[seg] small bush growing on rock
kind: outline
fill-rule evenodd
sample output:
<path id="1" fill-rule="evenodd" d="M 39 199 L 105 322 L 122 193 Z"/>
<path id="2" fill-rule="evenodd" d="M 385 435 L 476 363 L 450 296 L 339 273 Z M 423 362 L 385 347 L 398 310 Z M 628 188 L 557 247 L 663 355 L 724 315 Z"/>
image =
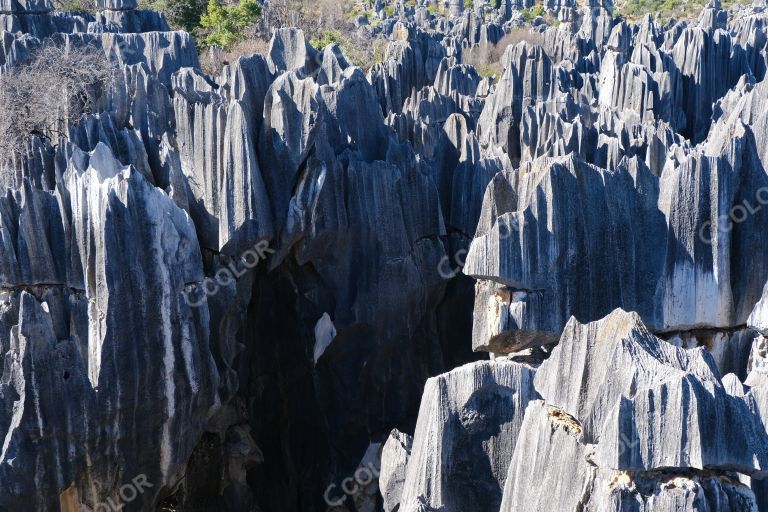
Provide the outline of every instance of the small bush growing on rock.
<path id="1" fill-rule="evenodd" d="M 203 15 L 200 23 L 204 28 L 199 32 L 206 50 L 201 52 L 200 59 L 204 72 L 213 75 L 218 74 L 226 63 L 235 61 L 239 55 L 266 54 L 272 32 L 275 28 L 292 27 L 300 28 L 314 48 L 321 49 L 332 43 L 338 45 L 349 63 L 367 69 L 372 65 L 383 60 L 386 39 L 359 33 L 353 21 L 357 13 L 364 13 L 366 8 L 362 3 L 340 2 L 336 0 L 269 0 L 265 4 L 256 24 L 248 17 L 247 23 L 237 23 L 230 18 L 231 7 L 222 6 L 215 0 L 210 0 L 208 12 Z M 238 5 L 242 7 L 245 1 L 253 2 L 257 0 L 244 0 Z"/>
<path id="2" fill-rule="evenodd" d="M 530 8 L 526 8 L 521 11 L 523 18 L 526 22 L 531 23 L 535 18 L 540 16 L 543 17 L 547 14 L 543 6 L 538 4 Z"/>
<path id="3" fill-rule="evenodd" d="M 319 37 L 310 39 L 310 42 L 314 48 L 318 49 L 322 49 L 326 46 L 330 44 L 334 43 L 341 46 L 344 42 L 343 39 L 344 39 L 340 31 L 336 30 L 326 30 Z"/>
<path id="4" fill-rule="evenodd" d="M 336 44 L 340 49 L 350 64 L 366 69 L 377 63 L 383 61 L 386 45 L 386 40 L 379 38 L 369 38 L 361 37 L 356 34 L 351 32 L 347 33 L 337 30 L 327 30 L 322 33 L 320 37 L 309 39 L 313 47 L 320 50 L 331 44 Z"/>
<path id="5" fill-rule="evenodd" d="M 346 21 L 354 23 L 359 16 L 367 16 L 367 11 L 364 5 L 355 2 L 346 14 Z"/>
<path id="6" fill-rule="evenodd" d="M 9 159 L 21 154 L 29 137 L 36 136 L 55 143 L 61 138 L 66 138 L 68 127 L 77 122 L 84 116 L 98 110 L 99 103 L 108 90 L 115 76 L 115 68 L 101 49 L 91 46 L 78 46 L 63 47 L 48 42 L 32 53 L 31 58 L 24 63 L 11 68 L 0 76 L 0 154 Z"/>
<path id="7" fill-rule="evenodd" d="M 200 18 L 201 29 L 205 32 L 204 45 L 209 46 L 217 45 L 227 49 L 244 38 L 246 30 L 256 22 L 261 12 L 261 6 L 254 0 L 241 0 L 237 5 L 224 6 L 217 0 L 209 0 L 206 12 Z"/>
<path id="8" fill-rule="evenodd" d="M 199 29 L 201 16 L 205 13 L 207 4 L 204 0 L 143 0 L 138 3 L 142 9 L 149 9 L 159 11 L 165 14 L 167 20 L 172 28 L 185 30 L 191 33 L 195 32 Z M 81 0 L 69 0 L 72 1 L 83 1 Z"/>
<path id="9" fill-rule="evenodd" d="M 96 10 L 95 2 L 92 0 L 55 0 L 54 5 L 55 9 L 66 12 L 79 13 L 94 13 Z"/>
<path id="10" fill-rule="evenodd" d="M 381 63 L 385 60 L 388 43 L 387 39 L 377 39 L 372 43 L 373 49 L 373 54 L 372 65 Z"/>
<path id="11" fill-rule="evenodd" d="M 442 12 L 439 6 L 435 4 L 429 4 L 427 7 L 427 11 L 434 16 L 437 17 L 441 16 Z"/>
<path id="12" fill-rule="evenodd" d="M 672 19 L 692 19 L 697 17 L 701 10 L 707 3 L 705 0 L 625 0 L 616 2 L 614 14 L 632 20 L 639 20 L 647 13 L 655 13 L 663 24 Z M 727 8 L 729 2 L 725 1 L 722 4 L 723 8 Z"/>

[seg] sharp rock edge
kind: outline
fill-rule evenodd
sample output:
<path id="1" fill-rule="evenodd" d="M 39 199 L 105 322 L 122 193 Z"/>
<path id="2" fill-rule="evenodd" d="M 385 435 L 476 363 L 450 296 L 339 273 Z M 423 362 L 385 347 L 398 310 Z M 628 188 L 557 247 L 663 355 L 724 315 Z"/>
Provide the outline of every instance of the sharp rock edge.
<path id="1" fill-rule="evenodd" d="M 98 48 L 115 65 L 115 76 L 90 113 L 54 140 L 31 136 L 22 154 L 0 161 L 0 339 L 3 367 L 0 383 L 0 510 L 191 510 L 321 512 L 338 500 L 351 511 L 424 512 L 555 510 L 768 511 L 768 256 L 768 83 L 768 13 L 762 3 L 724 9 L 714 0 L 692 19 L 666 24 L 648 15 L 634 21 L 613 17 L 610 3 L 544 0 L 545 16 L 523 21 L 530 0 L 451 2 L 441 11 L 433 1 L 377 2 L 355 21 L 357 38 L 385 40 L 384 58 L 363 71 L 336 44 L 314 49 L 301 29 L 275 29 L 265 55 L 240 56 L 214 75 L 203 73 L 194 39 L 133 0 L 97 0 L 94 12 L 60 13 L 49 0 L 2 0 L 0 73 L 11 73 L 45 43 Z M 471 63 L 495 54 L 497 73 Z"/>

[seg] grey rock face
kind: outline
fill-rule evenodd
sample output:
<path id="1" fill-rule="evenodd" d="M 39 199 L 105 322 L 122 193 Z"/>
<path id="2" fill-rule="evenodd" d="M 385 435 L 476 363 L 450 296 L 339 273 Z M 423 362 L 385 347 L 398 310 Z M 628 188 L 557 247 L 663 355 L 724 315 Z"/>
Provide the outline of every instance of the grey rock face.
<path id="1" fill-rule="evenodd" d="M 105 311 L 107 316 L 98 324 L 90 324 L 88 336 L 88 375 L 92 386 L 98 387 L 101 399 L 113 404 L 102 409 L 107 416 L 116 415 L 117 422 L 133 422 L 139 411 L 125 408 L 118 385 L 120 373 L 117 360 L 138 358 L 147 352 L 147 346 L 162 348 L 162 365 L 146 367 L 145 371 L 156 373 L 136 376 L 136 386 L 142 386 L 143 378 L 165 382 L 165 388 L 145 387 L 148 408 L 155 403 L 150 397 L 155 393 L 173 397 L 166 400 L 163 427 L 150 437 L 138 435 L 125 440 L 124 450 L 132 449 L 132 442 L 154 443 L 160 455 L 154 474 L 147 476 L 159 482 L 171 482 L 194 447 L 192 439 L 179 443 L 178 433 L 187 429 L 202 429 L 212 404 L 218 379 L 207 344 L 208 322 L 206 311 L 192 308 L 181 293 L 186 284 L 202 281 L 202 268 L 194 231 L 189 217 L 166 196 L 134 171 L 121 172 L 113 177 L 98 176 L 98 170 L 91 167 L 84 175 L 72 171 L 67 179 L 72 212 L 80 213 L 71 220 L 72 251 L 80 257 L 86 294 L 91 311 Z M 136 296 L 146 293 L 147 310 L 133 313 L 140 325 L 163 327 L 146 331 L 119 327 Z M 103 225 L 103 238 L 95 238 L 93 247 L 79 242 L 98 225 Z M 136 233 L 141 245 L 114 238 L 116 233 Z M 95 197 L 87 192 L 98 181 L 105 195 Z M 128 279 L 124 268 L 146 268 L 146 274 L 132 273 Z M 118 214 L 128 203 L 136 204 L 133 214 Z M 99 440 L 107 449 L 114 441 L 109 437 Z"/>
<path id="2" fill-rule="evenodd" d="M 171 196 L 173 186 L 180 188 L 173 149 L 169 147 L 168 92 L 164 85 L 178 68 L 198 62 L 188 35 L 179 33 L 56 35 L 54 44 L 96 44 L 120 64 L 118 81 L 104 97 L 105 113 L 89 116 L 69 130 L 69 138 L 53 150 L 38 146 L 39 156 L 22 167 L 20 188 L 5 192 L 0 213 L 4 244 L 2 251 L 2 341 L 4 361 L 2 418 L 4 445 L 0 469 L 7 484 L 0 496 L 0 507 L 10 510 L 58 510 L 62 491 L 79 507 L 97 508 L 108 502 L 138 510 L 151 509 L 179 481 L 215 407 L 218 376 L 209 344 L 210 328 L 208 309 L 192 308 L 184 297 L 185 286 L 202 282 L 204 273 L 194 224 Z M 135 483 L 145 484 L 129 505 L 121 490 Z M 5 64 L 12 65 L 24 52 L 23 47 L 11 45 Z M 29 43 L 25 49 L 34 48 L 34 38 L 18 38 Z M 168 195 L 154 184 L 168 188 Z"/>
<path id="3" fill-rule="evenodd" d="M 343 72 L 349 65 L 339 47 L 335 44 L 330 44 L 322 51 L 322 63 L 317 78 L 317 82 L 321 85 L 329 85 L 337 82 L 341 80 L 341 76 Z"/>
<path id="4" fill-rule="evenodd" d="M 756 330 L 764 336 L 768 333 L 768 295 L 767 297 L 768 288 L 764 288 L 763 293 L 760 299 L 756 304 L 747 321 L 748 326 Z"/>
<path id="5" fill-rule="evenodd" d="M 275 74 L 279 74 L 288 71 L 309 71 L 314 54 L 314 50 L 305 39 L 303 31 L 292 28 L 282 28 L 275 31 L 270 42 L 270 46 L 268 56 L 270 71 Z"/>
<path id="6" fill-rule="evenodd" d="M 7 14 L 36 14 L 47 13 L 53 10 L 53 6 L 51 2 L 47 0 L 3 0 L 2 4 L 0 4 L 0 12 Z"/>
<path id="7" fill-rule="evenodd" d="M 751 413 L 742 399 L 728 395 L 723 388 L 700 383 L 691 375 L 679 380 L 665 383 L 643 391 L 631 399 L 622 398 L 603 425 L 595 458 L 601 467 L 633 471 L 641 471 L 664 467 L 683 467 L 732 470 L 764 477 L 768 444 L 764 427 Z M 709 425 L 731 425 L 727 434 L 722 431 L 707 439 L 699 438 L 708 433 Z M 675 404 L 665 415 L 663 422 L 649 421 L 654 410 L 667 409 L 668 404 Z M 608 439 L 624 440 L 631 439 L 628 450 L 622 445 L 623 441 L 612 443 Z"/>
<path id="8" fill-rule="evenodd" d="M 546 1 L 547 14 L 527 26 L 520 11 L 533 1 L 476 2 L 470 10 L 459 0 L 440 5 L 379 2 L 354 19 L 361 39 L 386 44 L 384 59 L 364 70 L 351 64 L 336 44 L 317 51 L 298 28 L 276 29 L 266 55 L 241 56 L 215 76 L 204 75 L 192 36 L 170 30 L 163 14 L 137 9 L 134 0 L 102 0 L 95 14 L 53 13 L 48 2 L 7 2 L 0 9 L 0 72 L 23 64 L 46 38 L 59 45 L 95 44 L 115 65 L 115 78 L 88 115 L 51 140 L 35 134 L 20 156 L 3 155 L 0 206 L 0 431 L 0 509 L 7 510 L 172 510 L 321 512 L 331 496 L 357 512 L 542 510 L 751 511 L 766 507 L 768 375 L 764 297 L 768 278 L 766 212 L 766 16 L 762 5 L 724 11 L 714 2 L 696 19 L 662 25 L 649 15 L 637 23 L 612 18 L 610 2 Z M 120 494 L 137 479 L 148 484 L 135 500 Z M 364 470 L 378 473 L 381 444 L 380 480 L 357 482 Z M 504 48 L 498 73 L 489 65 Z"/>
<path id="9" fill-rule="evenodd" d="M 557 104 L 565 99 L 557 94 L 558 89 L 563 90 L 568 86 L 564 82 L 568 77 L 555 66 L 542 48 L 522 42 L 516 45 L 508 47 L 502 59 L 502 65 L 505 72 L 497 86 L 494 95 L 488 99 L 478 122 L 480 143 L 485 147 L 496 144 L 508 154 L 513 163 L 517 163 L 520 155 L 519 128 L 523 108 L 537 103 L 545 105 L 548 110 L 556 111 L 563 107 Z"/>
<path id="10" fill-rule="evenodd" d="M 264 123 L 259 145 L 259 153 L 277 170 L 268 174 L 267 185 L 277 222 L 281 222 L 287 208 L 292 186 L 302 163 L 306 160 L 314 142 L 316 122 L 321 115 L 319 89 L 318 85 L 310 78 L 302 78 L 297 74 L 292 72 L 280 76 L 270 87 L 264 105 Z M 295 108 L 283 108 L 284 104 L 295 105 Z"/>
<path id="11" fill-rule="evenodd" d="M 611 493 L 601 497 L 594 506 L 598 509 L 614 509 L 624 507 L 634 510 L 647 511 L 699 510 L 720 511 L 732 510 L 749 511 L 761 510 L 756 506 L 755 495 L 750 489 L 733 477 L 692 471 L 666 471 L 662 472 L 636 473 L 631 476 L 627 473 L 609 474 L 602 477 L 596 484 L 609 488 Z"/>
<path id="12" fill-rule="evenodd" d="M 675 347 L 657 338 L 648 331 L 637 314 L 617 310 L 601 320 L 584 325 L 573 319 L 568 323 L 559 343 L 548 360 L 543 363 L 536 376 L 536 390 L 551 404 L 572 414 L 582 425 L 584 439 L 588 442 L 599 441 L 599 430 L 606 420 L 606 414 L 622 395 L 633 396 L 637 391 L 691 375 L 703 382 L 712 383 L 718 380 L 717 371 L 711 358 L 704 349 L 686 350 Z M 559 379 L 559 375 L 572 372 L 587 377 L 571 385 Z"/>
<path id="13" fill-rule="evenodd" d="M 267 84 L 245 82 L 246 78 L 266 71 L 266 61 L 256 56 L 250 60 L 241 59 L 223 71 L 223 82 L 229 90 L 227 95 L 215 92 L 207 82 L 193 71 L 186 69 L 174 76 L 174 110 L 176 114 L 177 140 L 182 171 L 189 177 L 190 211 L 206 248 L 237 256 L 259 241 L 271 239 L 274 233 L 270 204 L 256 152 L 256 145 L 252 134 L 259 131 L 253 117 L 262 107 Z"/>
<path id="14" fill-rule="evenodd" d="M 168 31 L 170 30 L 167 20 L 163 14 L 155 11 L 141 10 L 135 10 L 130 1 L 125 3 L 119 1 L 115 3 L 107 2 L 103 10 L 97 13 L 95 22 L 89 23 L 88 31 L 93 32 L 127 32 L 142 33 L 156 31 Z"/>
<path id="15" fill-rule="evenodd" d="M 585 446 L 579 442 L 580 426 L 571 418 L 554 407 L 547 407 L 543 400 L 531 401 L 525 412 L 518 443 L 510 463 L 500 510 L 506 512 L 521 510 L 543 511 L 547 510 L 574 509 L 587 496 L 594 470 L 585 460 Z"/>
<path id="16" fill-rule="evenodd" d="M 4 493 L 3 506 L 21 509 L 42 510 L 54 506 L 61 482 L 75 478 L 82 460 L 73 459 L 70 454 L 70 447 L 79 446 L 81 451 L 88 443 L 88 433 L 96 424 L 85 412 L 93 408 L 96 396 L 89 384 L 77 340 L 57 340 L 52 315 L 30 293 L 22 292 L 3 304 L 3 327 L 15 327 L 4 342 L 6 367 L 0 387 L 3 397 L 1 420 L 5 440 L 0 460 L 0 470 L 5 481 L 15 483 Z M 69 427 L 61 434 L 54 423 L 42 423 L 45 417 L 70 420 Z M 20 455 L 31 450 L 38 450 L 38 457 L 20 459 Z M 59 390 L 63 388 L 71 400 L 62 400 Z M 64 305 L 53 297 L 49 297 L 50 304 Z M 57 460 L 57 465 L 44 464 L 44 460 Z"/>
<path id="17" fill-rule="evenodd" d="M 520 351 L 528 347 L 546 345 L 557 341 L 559 337 L 556 326 L 547 323 L 545 308 L 543 304 L 544 294 L 538 291 L 515 290 L 491 281 L 479 280 L 476 285 L 475 308 L 473 327 L 473 349 L 501 354 Z"/>
<path id="18" fill-rule="evenodd" d="M 100 9 L 117 11 L 126 10 L 130 10 L 138 8 L 138 0 L 96 0 L 96 8 Z"/>
<path id="19" fill-rule="evenodd" d="M 736 479 L 706 472 L 671 470 L 640 472 L 608 471 L 596 468 L 589 463 L 589 448 L 578 443 L 578 426 L 564 413 L 539 401 L 532 402 L 527 411 L 522 432 L 528 435 L 520 441 L 511 466 L 501 510 L 506 512 L 520 510 L 544 511 L 553 509 L 576 510 L 583 506 L 587 510 L 628 510 L 651 511 L 699 510 L 728 510 L 757 511 L 754 493 Z"/>
<path id="20" fill-rule="evenodd" d="M 572 319 L 551 356 L 537 371 L 534 385 L 544 400 L 531 402 L 526 412 L 505 485 L 501 511 L 566 509 L 607 510 L 757 510 L 755 493 L 740 482 L 732 470 L 762 476 L 768 448 L 768 435 L 737 385 L 729 383 L 730 393 L 722 384 L 709 354 L 702 348 L 689 350 L 673 347 L 649 333 L 636 315 L 617 310 L 602 320 L 585 325 Z M 739 431 L 712 428 L 726 423 Z"/>
<path id="21" fill-rule="evenodd" d="M 699 28 L 687 28 L 679 35 L 672 51 L 673 60 L 682 74 L 683 86 L 684 107 L 687 123 L 683 132 L 695 142 L 705 139 L 711 113 L 709 106 L 716 99 L 722 97 L 728 89 L 736 83 L 741 75 L 748 71 L 743 60 L 732 56 L 734 51 L 739 52 L 740 46 L 732 50 L 730 37 L 725 31 Z M 705 52 L 713 58 L 702 60 L 701 55 Z M 721 80 L 713 81 L 707 77 L 718 76 Z"/>
<path id="22" fill-rule="evenodd" d="M 506 474 L 526 407 L 536 396 L 533 386 L 534 369 L 523 364 L 504 362 L 481 362 L 464 366 L 429 380 L 426 384 L 401 495 L 402 506 L 406 507 L 422 498 L 427 506 L 437 510 L 493 510 L 499 506 Z"/>
<path id="23" fill-rule="evenodd" d="M 384 502 L 383 507 L 386 512 L 391 512 L 400 508 L 403 487 L 405 483 L 408 461 L 410 457 L 413 443 L 413 436 L 399 432 L 395 429 L 390 434 L 382 450 L 382 463 L 379 483 Z"/>
<path id="24" fill-rule="evenodd" d="M 464 4 L 463 0 L 451 0 L 449 4 L 449 10 L 451 16 L 460 16 L 464 9 Z"/>
<path id="25" fill-rule="evenodd" d="M 736 375 L 738 379 L 746 379 L 748 372 L 748 363 L 751 351 L 756 339 L 761 335 L 751 328 L 741 328 L 732 331 L 706 330 L 698 330 L 663 333 L 660 337 L 673 345 L 684 348 L 695 348 L 701 346 L 706 347 L 712 356 L 721 375 L 727 374 Z"/>
<path id="26" fill-rule="evenodd" d="M 497 210 L 496 218 L 487 233 L 479 234 L 470 247 L 464 272 L 474 277 L 503 285 L 506 300 L 501 299 L 500 306 L 518 317 L 509 325 L 518 329 L 559 333 L 567 317 L 573 314 L 580 318 L 592 318 L 604 315 L 618 302 L 653 317 L 656 288 L 654 276 L 661 273 L 662 258 L 653 244 L 645 243 L 655 238 L 664 238 L 664 220 L 654 203 L 657 180 L 641 162 L 625 162 L 616 172 L 606 173 L 571 157 L 552 161 L 539 159 L 531 165 L 520 182 L 506 185 L 520 192 L 504 211 L 492 206 L 493 198 L 487 196 L 483 207 Z M 634 261 L 642 267 L 643 280 L 635 279 L 630 268 Z M 476 303 L 475 319 L 485 314 L 486 303 Z M 615 226 L 622 226 L 622 241 L 612 241 Z M 576 293 L 589 300 L 574 301 Z M 582 233 L 591 233 L 589 240 L 581 239 Z M 562 289 L 575 295 L 559 295 Z M 639 189 L 644 190 L 650 197 L 638 194 Z M 645 219 L 644 225 L 638 225 L 636 219 Z M 514 349 L 514 332 L 510 338 Z M 606 252 L 607 246 L 616 252 Z M 544 334 L 545 341 L 552 336 Z"/>
<path id="27" fill-rule="evenodd" d="M 33 281 L 13 284 L 5 306 L 4 326 L 16 325 L 5 358 L 13 373 L 5 373 L 6 391 L 6 446 L 0 466 L 8 481 L 18 482 L 0 497 L 0 503 L 7 508 L 24 508 L 31 498 L 38 510 L 52 507 L 64 483 L 75 481 L 83 503 L 95 504 L 117 496 L 119 487 L 143 473 L 155 490 L 142 496 L 140 503 L 153 504 L 163 486 L 178 478 L 211 409 L 218 379 L 208 347 L 208 315 L 185 304 L 181 291 L 186 283 L 202 280 L 202 269 L 194 232 L 188 217 L 161 191 L 151 186 L 140 173 L 99 158 L 91 158 L 87 171 L 69 170 L 63 179 L 68 191 L 47 207 L 58 211 L 47 222 L 57 219 L 62 252 L 47 255 L 60 261 L 50 267 L 62 269 L 63 284 L 56 288 L 54 280 L 34 286 L 34 270 L 19 273 L 19 278 Z M 37 460 L 25 458 L 24 465 L 13 460 L 32 447 L 39 435 L 50 441 Z M 147 465 L 137 457 L 139 445 L 152 447 L 158 455 L 155 464 Z M 52 457 L 67 461 L 67 472 L 59 472 L 56 465 L 42 464 L 51 470 L 40 472 L 41 461 Z M 121 362 L 141 360 L 156 353 L 162 365 L 135 364 L 126 370 Z M 152 415 L 159 420 L 161 427 L 135 428 L 137 418 Z M 119 469 L 103 458 L 94 458 L 95 453 L 110 453 L 124 462 Z M 65 437 L 38 432 L 41 424 L 68 432 Z M 4 222 L 23 228 L 25 213 L 18 217 L 5 217 Z M 62 386 L 68 387 L 65 398 L 51 393 Z M 90 470 L 84 471 L 85 462 L 90 458 Z M 106 431 L 96 426 L 108 424 L 112 426 Z M 162 386 L 146 385 L 151 382 L 163 382 Z M 32 294 L 19 290 L 30 286 Z M 164 406 L 156 407 L 162 395 Z M 125 269 L 142 269 L 125 274 Z M 138 323 L 130 329 L 127 322 Z"/>
<path id="28" fill-rule="evenodd" d="M 67 276 L 64 227 L 56 197 L 49 193 L 32 187 L 29 181 L 25 181 L 21 189 L 17 191 L 7 189 L 6 196 L 1 199 L 0 224 L 4 236 L 0 246 L 2 257 L 2 272 L 0 278 L 4 287 L 11 288 L 17 286 L 47 284 L 64 285 L 68 282 Z M 49 236 L 43 237 L 38 236 L 41 229 Z"/>
<path id="29" fill-rule="evenodd" d="M 516 189 L 518 197 L 501 209 L 493 205 L 493 197 L 487 197 L 483 209 L 494 214 L 481 214 L 481 219 L 496 217 L 488 230 L 479 230 L 470 248 L 464 272 L 479 279 L 493 281 L 511 290 L 544 295 L 545 312 L 527 306 L 525 314 L 532 319 L 512 322 L 511 327 L 536 326 L 534 331 L 559 332 L 567 317 L 572 314 L 583 320 L 596 319 L 615 306 L 636 310 L 654 330 L 665 331 L 703 328 L 726 329 L 744 324 L 760 295 L 766 262 L 760 257 L 752 259 L 746 240 L 762 236 L 759 226 L 766 224 L 764 208 L 758 208 L 739 223 L 729 217 L 734 212 L 739 215 L 746 204 L 755 205 L 767 181 L 749 132 L 735 123 L 713 131 L 704 148 L 683 158 L 678 168 L 667 164 L 658 181 L 641 162 L 624 160 L 614 172 L 604 174 L 573 156 L 558 160 L 539 159 L 526 166 L 523 179 L 510 176 L 507 188 Z M 729 270 L 723 263 L 743 256 L 749 259 L 750 274 Z M 694 266 L 690 254 L 701 255 Z M 690 202 L 692 191 L 701 201 Z M 621 232 L 621 241 L 609 240 Z M 665 246 L 664 256 L 655 248 Z M 724 130 L 732 137 L 726 140 Z M 632 269 L 635 263 L 643 268 Z"/>

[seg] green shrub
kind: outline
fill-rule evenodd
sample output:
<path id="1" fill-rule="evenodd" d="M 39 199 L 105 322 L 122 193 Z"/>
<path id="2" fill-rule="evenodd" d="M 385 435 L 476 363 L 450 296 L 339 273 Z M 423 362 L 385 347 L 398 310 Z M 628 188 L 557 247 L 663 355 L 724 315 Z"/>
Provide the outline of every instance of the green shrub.
<path id="1" fill-rule="evenodd" d="M 427 6 L 427 11 L 434 16 L 437 17 L 441 15 L 441 11 L 438 5 L 437 5 L 433 3 Z"/>
<path id="2" fill-rule="evenodd" d="M 530 8 L 526 8 L 521 10 L 522 17 L 526 22 L 531 23 L 536 17 L 541 16 L 543 17 L 547 14 L 543 6 L 538 4 Z"/>
<path id="3" fill-rule="evenodd" d="M 477 67 L 477 72 L 481 77 L 486 78 L 492 76 L 498 76 L 502 75 L 500 67 L 497 62 L 492 64 L 483 64 Z"/>
<path id="4" fill-rule="evenodd" d="M 354 34 L 346 34 L 341 31 L 333 29 L 329 29 L 322 32 L 320 36 L 315 38 L 310 38 L 310 43 L 316 50 L 321 50 L 330 44 L 336 44 L 341 50 L 348 62 L 363 69 L 368 69 L 371 65 L 383 62 L 388 40 L 380 38 L 370 39 L 362 39 L 356 38 Z"/>
<path id="5" fill-rule="evenodd" d="M 630 20 L 638 20 L 647 13 L 655 13 L 663 24 L 670 19 L 696 18 L 706 3 L 706 0 L 625 0 L 615 4 L 614 15 L 624 17 Z"/>
<path id="6" fill-rule="evenodd" d="M 205 13 L 207 4 L 205 0 L 139 0 L 139 8 L 144 9 L 159 11 L 163 13 L 173 29 L 182 29 L 188 32 L 192 33 L 199 29 L 201 15 Z M 70 1 L 84 1 L 82 0 L 67 0 Z"/>
<path id="7" fill-rule="evenodd" d="M 372 63 L 373 65 L 383 63 L 385 59 L 386 55 L 386 51 L 388 46 L 388 42 L 384 39 L 380 39 L 373 43 L 373 52 Z"/>
<path id="8" fill-rule="evenodd" d="M 327 46 L 327 45 L 335 43 L 340 47 L 344 46 L 346 41 L 340 31 L 336 30 L 325 30 L 319 37 L 310 39 L 310 43 L 316 50 L 321 50 Z"/>
<path id="9" fill-rule="evenodd" d="M 91 0 L 61 0 L 54 3 L 56 9 L 64 12 L 83 13 L 95 13 L 95 3 Z"/>
<path id="10" fill-rule="evenodd" d="M 261 6 L 254 0 L 241 0 L 239 4 L 230 6 L 222 6 L 218 0 L 209 0 L 206 12 L 200 16 L 200 26 L 206 34 L 203 40 L 205 46 L 217 45 L 228 48 L 243 38 L 245 30 L 256 22 L 261 12 Z"/>
<path id="11" fill-rule="evenodd" d="M 360 16 L 367 16 L 366 10 L 364 6 L 360 4 L 355 3 L 350 6 L 347 11 L 346 18 L 349 22 L 353 22 Z"/>

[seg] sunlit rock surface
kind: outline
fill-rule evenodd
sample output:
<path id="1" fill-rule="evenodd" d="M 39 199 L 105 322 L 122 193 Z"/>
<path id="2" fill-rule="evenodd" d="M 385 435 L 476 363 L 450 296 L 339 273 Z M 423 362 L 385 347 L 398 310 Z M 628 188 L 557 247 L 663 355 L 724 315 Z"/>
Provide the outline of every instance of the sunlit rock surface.
<path id="1" fill-rule="evenodd" d="M 288 26 L 275 31 L 265 55 L 243 55 L 207 76 L 191 34 L 171 30 L 164 16 L 128 0 L 99 0 L 91 13 L 62 13 L 46 0 L 7 0 L 0 7 L 0 74 L 23 65 L 42 44 L 90 45 L 105 52 L 116 74 L 93 110 L 54 140 L 32 135 L 23 154 L 0 161 L 0 344 L 4 367 L 0 383 L 0 510 L 180 510 L 323 512 L 335 504 L 360 512 L 517 512 L 525 510 L 768 511 L 768 340 L 768 217 L 767 14 L 762 4 L 724 9 L 714 0 L 694 19 L 665 24 L 649 15 L 634 22 L 613 17 L 610 3 L 546 0 L 544 15 L 526 23 L 522 12 L 532 1 L 474 2 L 377 2 L 354 20 L 359 36 L 384 40 L 384 54 L 363 71 L 336 44 L 314 49 L 306 33 Z M 496 71 L 481 59 L 494 54 Z"/>
<path id="2" fill-rule="evenodd" d="M 585 325 L 572 319 L 549 359 L 536 371 L 535 386 L 543 400 L 531 402 L 527 409 L 506 481 L 501 510 L 622 510 L 757 510 L 756 493 L 741 481 L 738 474 L 764 477 L 768 453 L 768 437 L 758 415 L 732 381 L 733 375 L 721 382 L 713 360 L 703 347 L 691 350 L 674 347 L 649 333 L 636 314 L 617 310 L 601 320 Z"/>

